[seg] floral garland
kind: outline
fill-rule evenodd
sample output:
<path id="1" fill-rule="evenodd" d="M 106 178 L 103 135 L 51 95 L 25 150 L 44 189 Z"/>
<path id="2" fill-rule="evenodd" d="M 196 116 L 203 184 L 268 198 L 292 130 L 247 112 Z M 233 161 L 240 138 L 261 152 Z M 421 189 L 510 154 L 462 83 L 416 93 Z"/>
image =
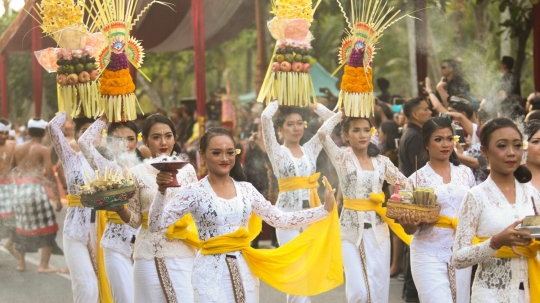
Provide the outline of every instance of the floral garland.
<path id="1" fill-rule="evenodd" d="M 128 69 L 123 69 L 116 71 L 106 69 L 102 72 L 100 91 L 102 95 L 112 96 L 125 95 L 135 92 L 135 86 L 132 79 Z"/>
<path id="2" fill-rule="evenodd" d="M 362 67 L 356 67 L 348 65 L 344 65 L 344 74 L 342 78 L 341 89 L 344 91 L 352 93 L 365 93 L 373 91 L 372 80 L 372 69 L 368 67 L 367 71 Z"/>

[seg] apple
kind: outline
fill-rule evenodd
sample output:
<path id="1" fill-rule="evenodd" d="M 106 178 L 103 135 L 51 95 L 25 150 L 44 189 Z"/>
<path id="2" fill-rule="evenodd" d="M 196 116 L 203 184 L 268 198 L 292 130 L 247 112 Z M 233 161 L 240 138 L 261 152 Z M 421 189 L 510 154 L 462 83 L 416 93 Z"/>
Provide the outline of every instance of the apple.
<path id="1" fill-rule="evenodd" d="M 302 63 L 309 63 L 311 58 L 309 57 L 311 56 L 303 56 L 302 61 Z"/>
<path id="2" fill-rule="evenodd" d="M 67 84 L 70 85 L 74 85 L 78 83 L 78 75 L 74 73 L 67 76 Z"/>
<path id="3" fill-rule="evenodd" d="M 309 73 L 310 69 L 310 64 L 308 63 L 304 63 L 302 67 L 302 72 L 307 73 Z"/>
<path id="4" fill-rule="evenodd" d="M 75 72 L 74 66 L 72 65 L 65 65 L 64 70 L 65 73 L 67 74 L 71 74 Z"/>
<path id="5" fill-rule="evenodd" d="M 64 86 L 67 84 L 67 76 L 64 74 L 61 74 L 57 75 L 57 76 L 56 80 L 59 85 Z"/>
<path id="6" fill-rule="evenodd" d="M 292 71 L 297 72 L 302 72 L 303 64 L 299 62 L 296 62 L 292 64 Z"/>
<path id="7" fill-rule="evenodd" d="M 294 58 L 295 57 L 291 54 L 286 54 L 284 57 L 285 61 L 290 62 L 288 63 L 292 63 Z"/>
<path id="8" fill-rule="evenodd" d="M 274 62 L 272 65 L 272 71 L 276 72 L 280 71 L 280 63 L 278 62 Z"/>
<path id="9" fill-rule="evenodd" d="M 84 71 L 80 73 L 78 77 L 78 81 L 81 83 L 86 83 L 90 81 L 90 74 L 88 72 Z"/>
<path id="10" fill-rule="evenodd" d="M 80 73 L 84 71 L 85 70 L 85 66 L 83 64 L 79 63 L 74 66 L 75 73 L 79 74 Z"/>
<path id="11" fill-rule="evenodd" d="M 98 75 L 98 74 L 97 70 L 93 70 L 89 73 L 90 79 L 91 80 L 93 81 L 97 79 Z"/>
<path id="12" fill-rule="evenodd" d="M 303 59 L 302 55 L 298 54 L 297 53 L 294 57 L 294 61 L 297 62 L 302 62 L 302 57 Z"/>
<path id="13" fill-rule="evenodd" d="M 281 61 L 280 68 L 282 72 L 287 72 L 291 71 L 291 64 L 289 62 L 285 61 L 283 61 L 282 63 Z"/>

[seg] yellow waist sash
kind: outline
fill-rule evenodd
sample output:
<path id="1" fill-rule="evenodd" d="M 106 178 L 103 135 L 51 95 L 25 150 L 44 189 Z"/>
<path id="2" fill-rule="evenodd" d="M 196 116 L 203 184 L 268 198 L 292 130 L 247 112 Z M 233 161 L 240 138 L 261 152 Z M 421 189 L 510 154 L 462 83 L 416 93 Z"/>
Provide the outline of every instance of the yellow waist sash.
<path id="1" fill-rule="evenodd" d="M 112 211 L 106 211 L 107 221 L 113 223 L 117 224 L 121 224 L 121 225 L 125 224 L 125 223 L 116 212 Z"/>
<path id="2" fill-rule="evenodd" d="M 68 202 L 68 207 L 83 207 L 82 202 L 81 204 L 80 196 L 76 195 L 66 195 Z"/>
<path id="3" fill-rule="evenodd" d="M 533 240 L 532 244 L 528 246 L 524 247 L 518 246 L 514 247 L 516 251 L 522 254 L 527 259 L 528 265 L 528 274 L 530 291 L 530 295 L 531 303 L 540 303 L 540 262 L 537 256 L 540 249 L 540 243 Z M 497 253 L 492 257 L 501 258 L 521 258 L 522 256 L 518 255 L 512 251 L 512 247 L 504 246 L 497 251 Z M 473 244 L 478 244 L 486 241 L 491 238 L 476 238 L 473 240 Z"/>
<path id="4" fill-rule="evenodd" d="M 103 249 L 101 247 L 101 240 L 105 230 L 107 222 L 107 211 L 103 210 L 98 210 L 100 211 L 96 211 L 97 215 L 96 217 L 97 221 L 97 251 L 96 255 L 98 279 L 100 298 L 100 303 L 112 303 L 114 302 L 111 294 L 107 275 L 105 269 Z"/>
<path id="5" fill-rule="evenodd" d="M 247 229 L 243 227 L 232 233 L 219 236 L 201 242 L 201 253 L 206 255 L 211 254 L 222 254 L 236 251 L 240 251 L 254 275 L 273 287 L 285 293 L 300 296 L 313 296 L 330 290 L 343 284 L 343 269 L 341 249 L 340 232 L 336 206 L 327 218 L 313 224 L 291 241 L 276 249 L 255 249 L 250 246 L 250 242 L 260 233 L 262 220 L 257 215 L 252 215 Z"/>
<path id="6" fill-rule="evenodd" d="M 385 207 L 381 206 L 383 205 L 385 197 L 383 192 L 377 194 L 375 193 L 371 193 L 370 200 L 354 199 L 344 197 L 343 207 L 347 209 L 358 211 L 375 211 L 388 225 L 395 234 L 404 242 L 408 245 L 410 245 L 412 237 L 411 235 L 407 235 L 403 229 L 403 227 L 391 219 L 386 216 L 386 212 Z"/>
<path id="7" fill-rule="evenodd" d="M 452 218 L 445 216 L 439 216 L 439 218 L 437 222 L 433 224 L 433 226 L 443 228 L 451 228 L 455 230 L 457 229 L 458 221 L 458 217 Z"/>
<path id="8" fill-rule="evenodd" d="M 178 239 L 183 240 L 187 244 L 196 248 L 200 248 L 200 242 L 197 231 L 196 226 L 191 214 L 187 214 L 173 224 L 169 226 L 166 232 L 166 236 L 170 239 Z M 142 213 L 142 228 L 148 229 L 148 213 Z"/>
<path id="9" fill-rule="evenodd" d="M 320 178 L 320 171 L 308 177 L 299 177 L 283 178 L 278 180 L 279 192 L 285 192 L 303 189 L 310 189 L 310 208 L 316 207 L 321 205 L 321 203 L 317 190 L 320 184 L 316 181 Z"/>

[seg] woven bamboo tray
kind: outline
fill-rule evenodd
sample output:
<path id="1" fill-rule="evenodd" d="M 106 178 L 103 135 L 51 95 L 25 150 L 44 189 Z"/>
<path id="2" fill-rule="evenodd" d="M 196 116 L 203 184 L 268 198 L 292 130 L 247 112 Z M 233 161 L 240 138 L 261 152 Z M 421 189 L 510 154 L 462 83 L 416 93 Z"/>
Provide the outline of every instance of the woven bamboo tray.
<path id="1" fill-rule="evenodd" d="M 136 189 L 134 185 L 125 187 L 119 188 L 96 193 L 91 195 L 81 195 L 81 202 L 85 207 L 89 207 L 98 210 L 102 210 L 126 204 L 129 202 L 129 199 L 133 198 Z"/>
<path id="2" fill-rule="evenodd" d="M 440 210 L 440 206 L 429 207 L 421 206 L 413 204 L 398 202 L 388 200 L 386 209 L 386 213 L 387 217 L 393 219 L 397 219 L 408 209 L 411 215 L 416 217 L 420 217 L 420 222 L 429 224 L 437 222 L 439 218 Z"/>

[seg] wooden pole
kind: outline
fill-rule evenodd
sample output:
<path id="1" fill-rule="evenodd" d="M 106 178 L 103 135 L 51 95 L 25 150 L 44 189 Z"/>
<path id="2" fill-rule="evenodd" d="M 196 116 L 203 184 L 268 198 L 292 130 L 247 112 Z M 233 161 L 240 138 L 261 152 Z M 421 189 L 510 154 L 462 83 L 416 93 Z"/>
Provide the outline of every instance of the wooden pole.
<path id="1" fill-rule="evenodd" d="M 423 82 L 427 76 L 428 67 L 427 62 L 427 55 L 428 51 L 427 44 L 427 27 L 426 4 L 426 0 L 415 0 L 414 3 L 416 12 L 414 16 L 421 20 L 415 20 L 416 54 L 417 83 L 419 82 Z M 422 89 L 419 89 L 419 97 L 421 94 Z"/>
<path id="2" fill-rule="evenodd" d="M 34 52 L 42 49 L 42 32 L 40 27 L 38 23 L 35 18 L 32 18 L 31 49 L 32 64 L 33 98 L 35 108 L 34 117 L 41 117 L 42 96 L 43 88 L 43 67 L 39 63 L 34 53 Z"/>
<path id="3" fill-rule="evenodd" d="M 532 12 L 533 20 L 533 45 L 534 68 L 534 77 L 535 91 L 540 93 L 540 3 L 536 3 L 533 7 L 533 14 Z"/>
<path id="4" fill-rule="evenodd" d="M 0 93 L 1 103 L 2 113 L 2 117 L 8 119 L 8 87 L 7 82 L 6 63 L 6 59 L 7 59 L 5 55 L 0 55 Z"/>
<path id="5" fill-rule="evenodd" d="M 199 131 L 199 138 L 205 133 L 205 119 L 206 97 L 205 70 L 205 40 L 204 19 L 203 0 L 191 0 L 192 26 L 193 39 L 194 47 L 194 51 L 196 95 L 196 101 L 198 117 Z M 202 158 L 200 160 L 200 166 L 199 175 L 202 176 L 206 174 L 205 165 Z"/>
<path id="6" fill-rule="evenodd" d="M 263 0 L 255 0 L 256 31 L 257 35 L 257 53 L 256 72 L 254 81 L 255 83 L 255 92 L 257 96 L 263 83 L 267 68 L 268 64 L 267 53 L 267 42 L 266 35 L 267 29 L 265 15 L 265 11 L 266 7 L 262 4 Z"/>

